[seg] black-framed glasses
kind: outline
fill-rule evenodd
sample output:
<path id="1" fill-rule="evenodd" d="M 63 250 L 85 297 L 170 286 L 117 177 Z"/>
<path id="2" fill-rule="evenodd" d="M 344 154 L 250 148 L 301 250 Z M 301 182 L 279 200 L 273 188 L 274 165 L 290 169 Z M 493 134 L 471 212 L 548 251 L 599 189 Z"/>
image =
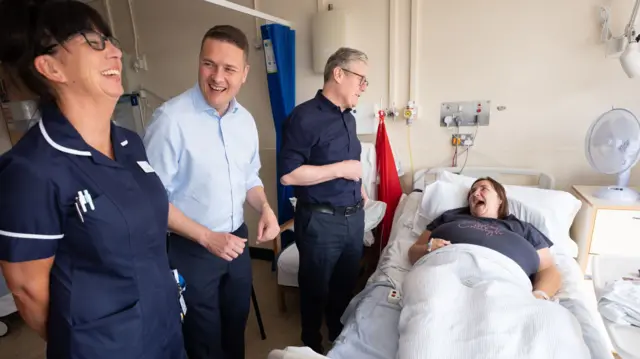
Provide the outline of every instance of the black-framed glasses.
<path id="1" fill-rule="evenodd" d="M 360 86 L 368 86 L 369 84 L 368 79 L 367 81 L 366 76 L 360 74 L 344 68 L 341 68 L 342 70 L 346 72 L 354 75 L 360 78 Z"/>
<path id="2" fill-rule="evenodd" d="M 77 35 L 81 35 L 85 40 L 88 45 L 93 49 L 97 51 L 103 51 L 106 47 L 106 42 L 108 41 L 117 48 L 121 49 L 120 43 L 115 37 L 111 36 L 106 36 L 103 34 L 93 31 L 81 31 L 76 34 L 72 35 L 69 39 Z M 60 46 L 60 43 L 46 47 L 42 52 L 42 54 L 52 54 L 57 46 Z"/>

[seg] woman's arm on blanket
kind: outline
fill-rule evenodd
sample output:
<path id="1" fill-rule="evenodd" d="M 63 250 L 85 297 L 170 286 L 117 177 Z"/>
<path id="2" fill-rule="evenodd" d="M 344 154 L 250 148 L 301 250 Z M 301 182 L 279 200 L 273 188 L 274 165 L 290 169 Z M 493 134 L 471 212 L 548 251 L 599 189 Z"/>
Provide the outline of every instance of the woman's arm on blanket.
<path id="1" fill-rule="evenodd" d="M 431 235 L 431 231 L 425 230 L 420 236 L 416 242 L 410 247 L 408 254 L 409 260 L 412 265 L 416 263 L 420 258 L 426 254 L 428 249 L 428 245 L 427 245 Z"/>
<path id="2" fill-rule="evenodd" d="M 556 266 L 552 255 L 549 248 L 544 248 L 537 251 L 540 258 L 540 265 L 537 273 L 536 273 L 533 285 L 533 289 L 542 291 L 552 298 L 557 293 L 561 286 L 561 275 Z"/>

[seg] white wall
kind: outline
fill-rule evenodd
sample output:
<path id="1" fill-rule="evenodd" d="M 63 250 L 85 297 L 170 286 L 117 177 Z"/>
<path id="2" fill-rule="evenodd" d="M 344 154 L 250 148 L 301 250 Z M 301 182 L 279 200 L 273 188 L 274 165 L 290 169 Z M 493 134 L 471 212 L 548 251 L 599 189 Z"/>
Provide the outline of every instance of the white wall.
<path id="1" fill-rule="evenodd" d="M 349 11 L 348 44 L 366 52 L 370 58 L 370 86 L 361 100 L 362 104 L 389 103 L 389 7 L 391 2 L 398 3 L 399 19 L 397 32 L 395 77 L 396 101 L 403 106 L 409 98 L 409 78 L 414 75 L 418 85 L 419 117 L 411 128 L 413 168 L 448 165 L 451 160 L 450 131 L 439 127 L 440 102 L 463 100 L 492 100 L 493 107 L 490 126 L 479 128 L 476 146 L 471 150 L 467 165 L 513 166 L 538 168 L 554 175 L 559 186 L 566 189 L 573 184 L 602 184 L 614 182 L 614 177 L 596 174 L 589 166 L 584 156 L 584 137 L 591 122 L 613 106 L 626 107 L 640 115 L 639 82 L 626 78 L 617 60 L 604 58 L 604 48 L 599 42 L 598 7 L 607 0 L 577 0 L 553 1 L 499 0 L 480 2 L 468 0 L 419 0 L 418 73 L 409 75 L 409 58 L 410 0 L 334 0 L 334 7 Z M 165 97 L 175 96 L 196 82 L 199 41 L 205 31 L 216 24 L 228 23 L 242 28 L 253 42 L 256 38 L 254 18 L 198 0 L 133 0 L 141 52 L 147 55 L 149 71 L 140 74 L 144 86 Z M 258 0 L 259 10 L 294 22 L 297 40 L 296 99 L 298 103 L 310 98 L 322 84 L 322 76 L 312 73 L 310 18 L 319 9 L 317 0 Z M 263 177 L 270 200 L 275 208 L 275 141 L 262 52 L 253 50 L 251 54 L 251 74 L 238 99 L 254 114 L 260 133 Z M 116 33 L 130 53 L 134 51 L 126 0 L 110 0 L 113 9 Z M 406 129 L 403 121 L 387 124 L 392 143 L 402 161 L 406 173 L 411 168 Z M 615 29 L 621 32 L 629 14 L 631 0 L 608 0 L 614 5 Z M 640 166 L 632 174 L 632 184 L 640 185 Z M 495 105 L 507 106 L 506 112 L 495 111 Z M 257 219 L 251 215 L 246 218 L 251 227 Z M 252 6 L 252 0 L 237 1 L 245 6 Z M 404 176 L 405 185 L 410 182 L 410 176 Z M 373 136 L 363 136 L 363 140 L 373 140 Z"/>
<path id="2" fill-rule="evenodd" d="M 7 151 L 11 148 L 11 143 L 7 127 L 4 119 L 1 113 L 0 114 L 0 154 L 2 154 Z"/>

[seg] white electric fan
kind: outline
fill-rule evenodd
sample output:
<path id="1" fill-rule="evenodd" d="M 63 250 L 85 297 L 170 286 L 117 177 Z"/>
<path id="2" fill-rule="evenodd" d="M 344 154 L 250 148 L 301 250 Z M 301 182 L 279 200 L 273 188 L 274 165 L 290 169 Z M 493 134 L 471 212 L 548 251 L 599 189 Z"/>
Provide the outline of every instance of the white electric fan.
<path id="1" fill-rule="evenodd" d="M 617 186 L 606 186 L 599 189 L 593 194 L 597 197 L 603 199 L 622 202 L 631 202 L 640 200 L 640 196 L 638 192 L 628 186 L 631 170 L 640 158 L 640 122 L 636 116 L 628 110 L 617 108 L 604 113 L 591 125 L 586 135 L 585 148 L 586 156 L 591 166 L 601 173 L 618 175 Z"/>

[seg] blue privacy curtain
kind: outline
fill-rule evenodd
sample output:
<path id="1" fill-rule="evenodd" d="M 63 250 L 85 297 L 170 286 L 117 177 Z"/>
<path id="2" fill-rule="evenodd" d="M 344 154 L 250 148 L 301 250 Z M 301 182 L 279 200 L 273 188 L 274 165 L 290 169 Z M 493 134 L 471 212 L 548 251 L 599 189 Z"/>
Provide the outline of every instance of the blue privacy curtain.
<path id="1" fill-rule="evenodd" d="M 295 31 L 286 26 L 278 24 L 261 25 L 261 28 L 270 100 L 276 135 L 276 154 L 280 152 L 282 137 L 282 124 L 295 106 Z M 278 220 L 281 225 L 293 217 L 293 208 L 290 203 L 289 198 L 293 196 L 293 189 L 289 186 L 283 186 L 277 177 Z M 294 240 L 289 232 L 282 235 L 283 248 Z"/>

